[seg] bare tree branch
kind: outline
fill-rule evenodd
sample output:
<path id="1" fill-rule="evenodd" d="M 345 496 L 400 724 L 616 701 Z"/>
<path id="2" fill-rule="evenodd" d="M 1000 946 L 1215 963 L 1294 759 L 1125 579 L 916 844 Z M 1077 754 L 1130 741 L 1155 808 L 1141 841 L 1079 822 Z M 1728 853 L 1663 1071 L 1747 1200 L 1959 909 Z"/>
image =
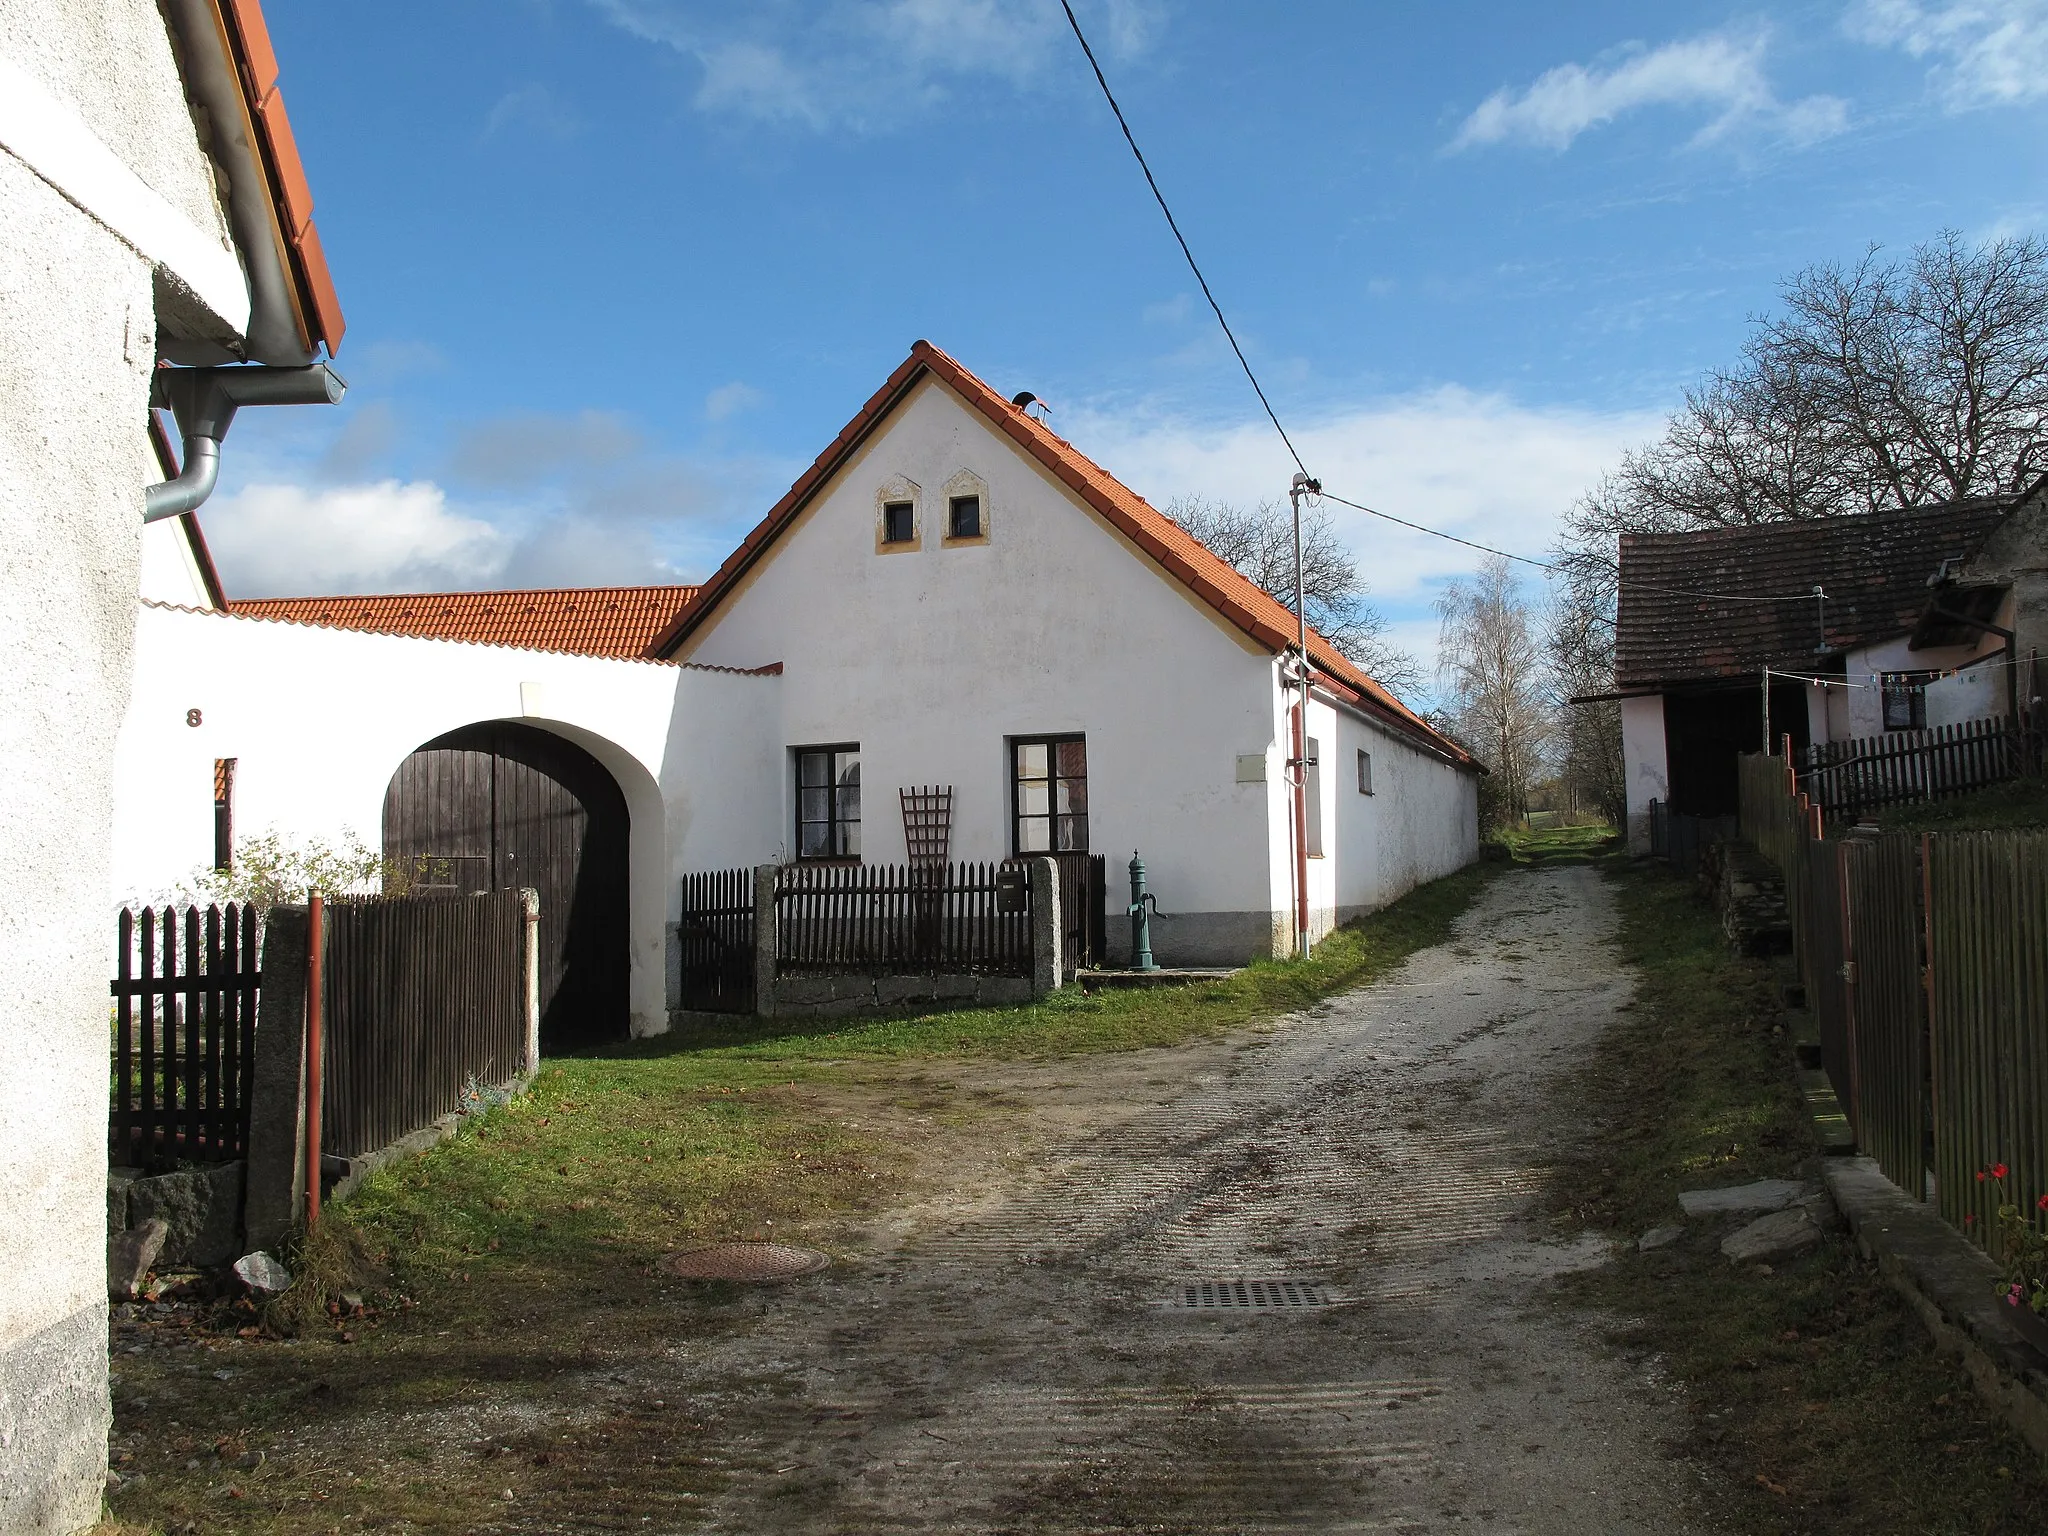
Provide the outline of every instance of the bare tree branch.
<path id="1" fill-rule="evenodd" d="M 1385 620 L 1366 599 L 1367 588 L 1325 507 L 1313 506 L 1303 508 L 1302 587 L 1308 622 L 1332 645 L 1396 695 L 1413 695 L 1421 689 L 1422 673 L 1416 658 L 1387 639 Z M 1166 514 L 1252 582 L 1293 611 L 1295 575 L 1291 508 L 1269 501 L 1250 509 L 1192 496 L 1169 503 Z"/>

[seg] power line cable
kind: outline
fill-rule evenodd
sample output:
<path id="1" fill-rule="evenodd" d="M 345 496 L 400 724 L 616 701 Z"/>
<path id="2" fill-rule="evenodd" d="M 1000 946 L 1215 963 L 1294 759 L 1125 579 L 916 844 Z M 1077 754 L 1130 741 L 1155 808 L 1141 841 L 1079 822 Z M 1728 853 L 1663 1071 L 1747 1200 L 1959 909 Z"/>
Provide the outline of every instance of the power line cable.
<path id="1" fill-rule="evenodd" d="M 1068 0 L 1061 0 L 1063 12 L 1164 218 L 1255 395 L 1301 474 L 1314 480 L 1266 394 L 1226 318 L 1170 208 Z M 1424 534 L 1551 572 L 1562 571 L 1560 565 L 1499 549 L 1386 513 L 1327 491 L 1316 482 L 1318 493 L 1330 500 Z M 1627 582 L 1635 590 L 1729 602 L 1812 602 L 1813 593 L 1782 596 L 1727 594 L 1660 587 L 1638 582 Z"/>
<path id="2" fill-rule="evenodd" d="M 1069 0 L 1061 0 L 1062 8 L 1104 95 L 1161 211 L 1203 293 L 1252 388 L 1301 473 L 1307 474 L 1306 466 L 1276 414 L 1225 317 L 1180 228 L 1084 34 Z"/>

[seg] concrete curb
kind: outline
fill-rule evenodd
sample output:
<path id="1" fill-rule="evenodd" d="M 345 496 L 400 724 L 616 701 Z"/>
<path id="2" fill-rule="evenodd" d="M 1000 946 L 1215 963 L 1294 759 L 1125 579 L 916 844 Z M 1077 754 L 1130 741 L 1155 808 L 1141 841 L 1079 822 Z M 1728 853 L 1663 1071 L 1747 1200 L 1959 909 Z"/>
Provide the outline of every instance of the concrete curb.
<path id="1" fill-rule="evenodd" d="M 1941 1352 L 1959 1356 L 1978 1390 L 2038 1452 L 2048 1457 L 2048 1362 L 2001 1315 L 2005 1307 L 1993 1294 L 1997 1272 L 1991 1260 L 1923 1203 L 1915 1201 L 1889 1181 L 1870 1157 L 1825 1158 L 1821 1174 L 1864 1254 L 1919 1315 Z"/>

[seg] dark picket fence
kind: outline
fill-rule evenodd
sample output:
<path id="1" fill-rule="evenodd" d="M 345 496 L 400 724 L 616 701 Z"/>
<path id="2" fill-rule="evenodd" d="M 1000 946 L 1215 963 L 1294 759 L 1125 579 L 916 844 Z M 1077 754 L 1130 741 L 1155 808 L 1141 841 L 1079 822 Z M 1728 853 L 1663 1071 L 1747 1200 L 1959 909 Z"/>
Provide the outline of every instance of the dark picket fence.
<path id="1" fill-rule="evenodd" d="M 1903 1191 L 1922 1199 L 1931 1172 L 1941 1215 L 1974 1236 L 1983 1236 L 1996 1209 L 1997 1190 L 1977 1176 L 1994 1163 L 2008 1165 L 2007 1197 L 2027 1208 L 2048 1192 L 2048 831 L 2014 829 L 1914 835 L 1861 828 L 1836 836 L 1816 803 L 1795 787 L 1784 756 L 1743 758 L 1741 831 L 1783 870 L 1797 961 L 1822 1041 L 1823 1062 L 1861 1147 Z"/>
<path id="2" fill-rule="evenodd" d="M 112 1164 L 159 1169 L 185 1162 L 222 1162 L 241 1158 L 246 1146 L 260 972 L 258 923 L 255 908 L 230 903 L 224 906 L 123 910 L 118 915 L 110 1094 L 109 1153 Z"/>
<path id="3" fill-rule="evenodd" d="M 381 1148 L 461 1108 L 465 1087 L 499 1088 L 515 1080 L 527 1066 L 528 1019 L 525 899 L 518 889 L 473 895 L 334 899 L 325 905 L 323 1153 L 346 1159 Z"/>
<path id="4" fill-rule="evenodd" d="M 1032 960 L 1029 873 L 1020 861 L 1000 863 L 784 866 L 776 873 L 776 968 L 779 974 L 825 973 L 1030 975 Z"/>
<path id="5" fill-rule="evenodd" d="M 684 875 L 677 935 L 679 954 L 679 1007 L 701 1011 L 751 1013 L 755 1006 L 755 931 L 754 872 L 746 867 Z"/>
<path id="6" fill-rule="evenodd" d="M 1053 855 L 1059 872 L 1063 956 L 1068 969 L 1106 965 L 1107 961 L 1107 860 L 1102 854 L 1062 853 Z"/>
<path id="7" fill-rule="evenodd" d="M 2027 756 L 2024 735 L 2009 717 L 1993 717 L 1923 730 L 1890 732 L 1882 736 L 1814 743 L 1801 753 L 1800 787 L 1828 818 L 1850 818 L 1891 805 L 1935 799 L 1966 793 L 2017 777 L 2023 770 Z"/>

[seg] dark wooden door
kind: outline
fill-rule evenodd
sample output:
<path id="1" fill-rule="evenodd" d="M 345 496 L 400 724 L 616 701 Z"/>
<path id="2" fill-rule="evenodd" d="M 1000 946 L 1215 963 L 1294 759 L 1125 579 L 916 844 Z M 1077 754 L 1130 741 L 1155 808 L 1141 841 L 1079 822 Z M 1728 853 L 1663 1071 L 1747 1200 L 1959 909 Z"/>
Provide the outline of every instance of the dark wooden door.
<path id="1" fill-rule="evenodd" d="M 459 893 L 533 887 L 540 892 L 540 999 L 543 1048 L 553 1053 L 628 1037 L 628 813 L 622 792 L 608 770 L 587 752 L 558 736 L 529 726 L 503 722 L 467 727 L 429 742 L 410 755 L 390 782 L 383 811 L 383 848 L 388 859 L 428 859 L 442 872 L 435 882 Z"/>

